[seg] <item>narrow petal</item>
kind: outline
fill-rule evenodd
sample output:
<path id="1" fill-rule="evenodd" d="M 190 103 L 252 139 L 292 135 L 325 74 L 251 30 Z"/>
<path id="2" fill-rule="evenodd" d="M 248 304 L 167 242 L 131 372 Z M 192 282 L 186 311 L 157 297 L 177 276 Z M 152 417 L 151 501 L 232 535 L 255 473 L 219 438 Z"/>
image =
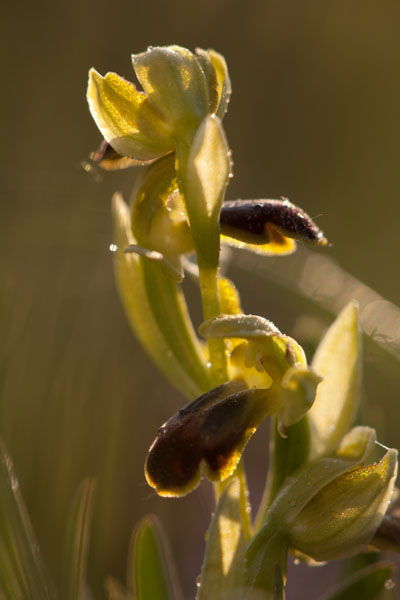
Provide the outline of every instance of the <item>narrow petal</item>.
<path id="1" fill-rule="evenodd" d="M 222 315 L 209 320 L 201 324 L 198 330 L 200 335 L 206 338 L 227 338 L 231 337 L 247 339 L 282 335 L 276 326 L 270 321 L 262 317 L 254 315 L 237 314 L 235 315 Z"/>
<path id="2" fill-rule="evenodd" d="M 226 62 L 222 55 L 214 50 L 210 49 L 207 52 L 215 70 L 217 80 L 218 100 L 218 104 L 216 114 L 222 119 L 227 110 L 231 94 L 231 82 L 230 80 Z"/>

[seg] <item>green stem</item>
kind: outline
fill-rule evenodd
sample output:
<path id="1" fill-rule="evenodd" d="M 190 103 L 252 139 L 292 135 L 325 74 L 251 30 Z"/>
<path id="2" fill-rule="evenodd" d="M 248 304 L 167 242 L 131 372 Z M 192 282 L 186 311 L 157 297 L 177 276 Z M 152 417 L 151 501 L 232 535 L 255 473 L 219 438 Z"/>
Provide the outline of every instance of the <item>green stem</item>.
<path id="1" fill-rule="evenodd" d="M 200 284 L 204 320 L 210 319 L 221 314 L 221 308 L 218 284 L 218 269 L 203 269 L 199 268 Z M 209 339 L 208 344 L 210 368 L 213 382 L 215 385 L 219 385 L 227 381 L 228 377 L 226 358 L 226 351 L 224 339 Z"/>
<path id="2" fill-rule="evenodd" d="M 309 428 L 307 416 L 300 420 L 297 424 L 293 425 L 287 429 L 287 438 L 282 438 L 279 434 L 276 423 L 277 419 L 275 417 L 271 419 L 271 439 L 270 443 L 269 468 L 267 483 L 255 522 L 254 529 L 256 533 L 263 526 L 269 509 L 285 479 L 306 462 L 309 454 Z"/>
<path id="3" fill-rule="evenodd" d="M 208 320 L 221 314 L 221 307 L 218 282 L 219 248 L 219 218 L 214 215 L 208 215 L 207 208 L 201 198 L 192 197 L 189 190 L 194 188 L 189 185 L 187 166 L 192 139 L 178 145 L 177 150 L 177 169 L 180 192 L 183 198 L 195 247 L 199 269 L 200 287 L 204 320 Z M 227 381 L 228 377 L 225 343 L 223 339 L 210 339 L 208 343 L 210 370 L 212 385 L 217 386 Z"/>

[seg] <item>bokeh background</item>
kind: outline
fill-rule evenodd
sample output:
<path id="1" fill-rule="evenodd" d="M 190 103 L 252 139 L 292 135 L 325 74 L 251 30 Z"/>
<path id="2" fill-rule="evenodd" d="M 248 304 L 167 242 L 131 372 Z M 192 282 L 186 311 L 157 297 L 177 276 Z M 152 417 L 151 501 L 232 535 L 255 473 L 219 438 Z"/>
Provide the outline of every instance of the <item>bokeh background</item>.
<path id="1" fill-rule="evenodd" d="M 228 198 L 288 197 L 315 218 L 333 245 L 319 253 L 322 263 L 301 248 L 299 256 L 261 263 L 234 258 L 228 272 L 240 287 L 245 310 L 271 318 L 285 331 L 300 336 L 311 356 L 315 339 L 347 298 L 367 293 L 368 332 L 379 344 L 367 342 L 366 375 L 363 421 L 377 427 L 382 443 L 399 447 L 399 316 L 392 304 L 400 306 L 399 165 L 400 116 L 400 3 L 396 0 L 311 0 L 305 1 L 273 0 L 145 0 L 40 0 L 34 2 L 12 1 L 2 8 L 0 46 L 2 67 L 1 102 L 0 333 L 0 431 L 10 451 L 43 554 L 55 579 L 58 575 L 66 517 L 76 489 L 83 477 L 95 476 L 98 483 L 88 576 L 96 598 L 102 598 L 105 576 L 112 575 L 123 581 L 130 533 L 138 519 L 149 511 L 160 516 L 170 539 L 187 599 L 192 598 L 204 548 L 204 534 L 214 502 L 207 482 L 185 500 L 160 500 L 144 482 L 143 461 L 158 426 L 185 402 L 159 375 L 130 332 L 115 289 L 112 271 L 110 197 L 117 188 L 128 196 L 136 172 L 106 174 L 100 183 L 82 169 L 81 163 L 101 140 L 87 109 L 85 95 L 88 69 L 93 65 L 102 73 L 112 70 L 131 79 L 130 54 L 142 51 L 149 45 L 179 44 L 190 48 L 211 46 L 226 56 L 234 90 L 225 126 L 234 157 L 234 176 L 228 192 Z M 314 600 L 336 578 L 336 570 L 295 568 L 288 598 Z M 253 501 L 258 501 L 266 470 L 266 427 L 250 443 L 246 457 Z M 186 289 L 198 320 L 198 291 L 188 283 Z"/>

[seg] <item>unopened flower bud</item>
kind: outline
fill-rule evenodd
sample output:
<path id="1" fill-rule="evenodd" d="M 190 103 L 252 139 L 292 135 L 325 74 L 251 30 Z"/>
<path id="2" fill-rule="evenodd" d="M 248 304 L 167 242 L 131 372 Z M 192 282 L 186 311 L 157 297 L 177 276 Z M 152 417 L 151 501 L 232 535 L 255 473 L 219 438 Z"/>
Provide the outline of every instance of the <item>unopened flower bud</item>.
<path id="1" fill-rule="evenodd" d="M 388 507 L 397 472 L 397 451 L 393 449 L 387 452 L 380 462 L 370 465 L 356 467 L 341 475 L 323 488 L 314 496 L 297 516 L 288 530 L 291 542 L 294 548 L 318 561 L 342 558 L 356 554 L 364 550 L 375 533 Z"/>

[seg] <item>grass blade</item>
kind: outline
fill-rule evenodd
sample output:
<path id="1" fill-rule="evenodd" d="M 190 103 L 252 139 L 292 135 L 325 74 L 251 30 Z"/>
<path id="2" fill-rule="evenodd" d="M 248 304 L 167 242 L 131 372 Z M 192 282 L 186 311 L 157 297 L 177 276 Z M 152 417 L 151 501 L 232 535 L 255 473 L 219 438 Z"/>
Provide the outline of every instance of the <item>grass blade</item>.
<path id="1" fill-rule="evenodd" d="M 2 440 L 0 440 L 0 587 L 3 597 L 7 600 L 54 600 L 55 596 L 54 591 L 50 583 L 41 558 L 39 548 L 19 487 L 19 483 L 14 471 L 13 464 Z"/>
<path id="2" fill-rule="evenodd" d="M 84 600 L 87 596 L 86 572 L 88 555 L 88 550 L 96 484 L 94 479 L 88 478 L 81 483 L 78 489 L 74 500 L 71 509 L 67 531 L 64 559 L 63 581 L 64 581 L 62 596 L 66 600 Z"/>

